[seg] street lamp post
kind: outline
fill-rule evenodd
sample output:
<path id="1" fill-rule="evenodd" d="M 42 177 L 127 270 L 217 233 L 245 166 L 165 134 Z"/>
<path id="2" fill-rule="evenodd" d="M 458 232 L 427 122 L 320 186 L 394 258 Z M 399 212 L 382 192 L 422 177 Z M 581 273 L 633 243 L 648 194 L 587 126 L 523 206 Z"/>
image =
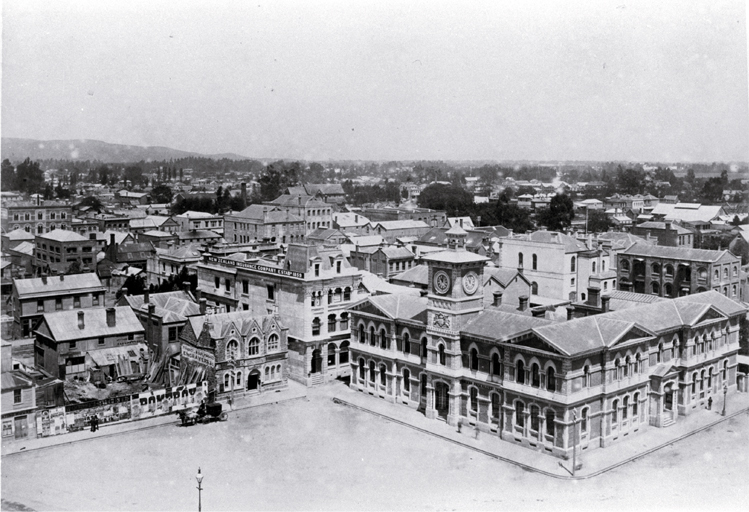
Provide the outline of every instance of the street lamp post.
<path id="1" fill-rule="evenodd" d="M 202 487 L 201 485 L 203 477 L 203 476 L 199 467 L 198 473 L 196 477 L 197 483 L 198 481 L 198 486 L 197 488 L 199 492 L 199 512 L 203 511 L 202 510 L 202 506 L 201 497 Z"/>
<path id="2" fill-rule="evenodd" d="M 577 464 L 576 459 L 577 437 L 577 414 L 575 410 L 573 410 L 573 460 L 572 475 L 575 476 L 576 468 Z"/>
<path id="3" fill-rule="evenodd" d="M 721 415 L 724 416 L 726 415 L 726 407 L 727 393 L 728 389 L 727 384 L 724 384 L 723 389 L 724 399 L 723 403 L 723 407 Z"/>
<path id="4" fill-rule="evenodd" d="M 229 365 L 231 369 L 231 388 L 230 403 L 230 407 L 233 411 L 234 395 L 234 390 L 236 382 L 236 365 L 233 354 L 229 362 Z"/>

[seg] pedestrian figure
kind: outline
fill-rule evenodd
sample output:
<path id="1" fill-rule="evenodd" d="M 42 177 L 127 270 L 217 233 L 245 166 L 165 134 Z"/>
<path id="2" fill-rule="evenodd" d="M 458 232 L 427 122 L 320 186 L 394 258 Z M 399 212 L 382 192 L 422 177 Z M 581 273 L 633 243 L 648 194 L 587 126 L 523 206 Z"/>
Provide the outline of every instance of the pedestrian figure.
<path id="1" fill-rule="evenodd" d="M 98 416 L 95 414 L 91 419 L 91 432 L 96 432 L 98 428 Z"/>
<path id="2" fill-rule="evenodd" d="M 711 410 L 712 406 L 712 403 L 713 401 L 712 397 L 709 397 L 708 402 L 708 410 Z"/>
<path id="3" fill-rule="evenodd" d="M 457 424 L 457 432 L 460 433 L 461 433 L 462 423 L 462 421 L 459 417 Z"/>
<path id="4" fill-rule="evenodd" d="M 479 437 L 479 431 L 480 433 L 478 421 L 476 421 L 475 426 L 475 439 L 478 439 Z"/>

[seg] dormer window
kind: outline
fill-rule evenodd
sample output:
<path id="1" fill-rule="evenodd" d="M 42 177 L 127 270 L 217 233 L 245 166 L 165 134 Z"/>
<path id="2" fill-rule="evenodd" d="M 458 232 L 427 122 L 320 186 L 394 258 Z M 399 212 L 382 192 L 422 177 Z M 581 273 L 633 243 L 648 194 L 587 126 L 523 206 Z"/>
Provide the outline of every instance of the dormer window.
<path id="1" fill-rule="evenodd" d="M 317 262 L 314 266 L 314 273 L 315 277 L 319 277 L 320 273 L 320 264 L 318 263 Z"/>

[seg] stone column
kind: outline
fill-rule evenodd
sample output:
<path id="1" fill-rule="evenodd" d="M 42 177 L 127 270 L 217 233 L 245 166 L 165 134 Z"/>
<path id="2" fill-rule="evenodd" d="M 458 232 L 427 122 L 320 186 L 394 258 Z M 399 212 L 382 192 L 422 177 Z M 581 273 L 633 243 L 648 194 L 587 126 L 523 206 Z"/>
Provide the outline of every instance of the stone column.
<path id="1" fill-rule="evenodd" d="M 447 418 L 447 422 L 449 425 L 456 426 L 460 420 L 460 401 L 462 393 L 461 385 L 459 380 L 454 380 L 449 393 L 449 409 Z"/>
<path id="2" fill-rule="evenodd" d="M 427 391 L 426 406 L 425 415 L 427 418 L 434 419 L 436 416 L 436 410 L 434 406 L 434 389 L 430 381 L 428 379 L 427 384 Z"/>

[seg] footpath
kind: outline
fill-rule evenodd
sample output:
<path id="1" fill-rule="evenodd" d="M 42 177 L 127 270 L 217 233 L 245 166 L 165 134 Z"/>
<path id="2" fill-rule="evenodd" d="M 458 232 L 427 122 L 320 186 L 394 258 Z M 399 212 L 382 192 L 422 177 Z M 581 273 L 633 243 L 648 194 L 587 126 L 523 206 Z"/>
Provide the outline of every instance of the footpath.
<path id="1" fill-rule="evenodd" d="M 736 417 L 749 414 L 749 393 L 736 393 L 729 395 L 725 416 L 721 415 L 723 404 L 722 398 L 714 403 L 712 410 L 698 410 L 686 417 L 680 416 L 673 425 L 663 428 L 650 427 L 640 432 L 614 442 L 604 448 L 592 448 L 577 452 L 578 466 L 583 466 L 572 474 L 572 461 L 560 459 L 501 439 L 496 433 L 480 432 L 477 439 L 473 428 L 464 426 L 462 432 L 440 420 L 428 419 L 422 414 L 407 406 L 391 403 L 367 393 L 356 391 L 337 383 L 325 390 L 314 390 L 309 394 L 326 393 L 337 404 L 357 409 L 384 419 L 461 446 L 495 459 L 518 466 L 526 470 L 561 479 L 585 479 L 594 477 L 628 463 L 654 453 L 658 450 Z"/>
<path id="2" fill-rule="evenodd" d="M 172 413 L 159 416 L 137 420 L 129 420 L 101 425 L 96 433 L 89 429 L 53 436 L 30 439 L 2 441 L 2 457 L 62 445 L 121 434 L 169 425 L 178 425 L 180 421 L 176 413 Z M 230 420 L 232 411 L 250 408 L 285 401 L 307 397 L 307 387 L 290 380 L 288 388 L 278 391 L 240 397 L 235 398 L 232 408 L 225 401 L 221 402 L 223 406 L 223 410 L 229 412 Z"/>

